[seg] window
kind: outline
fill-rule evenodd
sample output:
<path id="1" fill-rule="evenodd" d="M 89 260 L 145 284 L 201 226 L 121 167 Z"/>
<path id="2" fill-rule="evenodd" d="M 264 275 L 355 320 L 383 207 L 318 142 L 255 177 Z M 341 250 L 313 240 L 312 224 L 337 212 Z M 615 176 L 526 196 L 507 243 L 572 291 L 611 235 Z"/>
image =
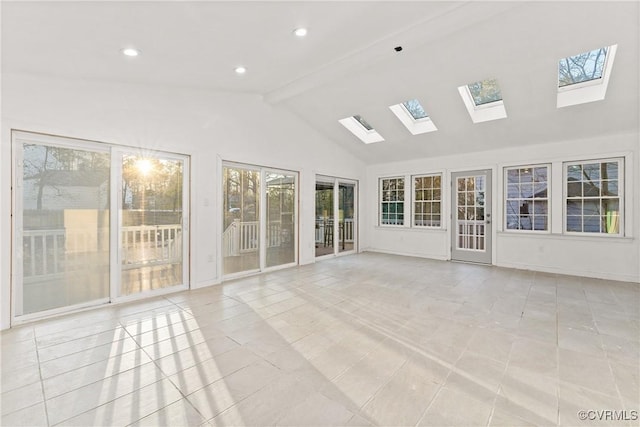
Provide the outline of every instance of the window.
<path id="1" fill-rule="evenodd" d="M 622 220 L 621 215 L 623 203 L 623 187 L 622 183 L 623 169 L 623 159 L 609 159 L 589 161 L 565 163 L 565 180 L 566 184 L 565 193 L 565 228 L 566 232 L 622 234 Z"/>
<path id="2" fill-rule="evenodd" d="M 405 182 L 404 178 L 383 178 L 380 182 L 381 217 L 380 222 L 381 225 L 404 225 L 404 209 L 405 187 Z"/>
<path id="3" fill-rule="evenodd" d="M 363 143 L 367 144 L 384 141 L 384 139 L 361 115 L 355 115 L 339 120 L 339 123 L 361 140 Z"/>
<path id="4" fill-rule="evenodd" d="M 359 115 L 354 115 L 353 118 L 364 127 L 367 131 L 371 131 L 374 130 L 372 126 L 367 122 L 366 122 L 364 118 Z"/>
<path id="5" fill-rule="evenodd" d="M 429 117 L 428 116 L 423 107 L 417 99 L 411 99 L 413 100 L 406 101 L 402 103 L 403 106 L 406 110 L 415 120 L 418 120 Z"/>
<path id="6" fill-rule="evenodd" d="M 441 227 L 441 175 L 427 175 L 425 176 L 416 176 L 413 178 L 414 188 L 414 202 L 413 225 L 417 227 Z"/>
<path id="7" fill-rule="evenodd" d="M 486 79 L 458 87 L 458 89 L 461 97 L 473 122 L 477 123 L 495 120 L 507 117 L 500 87 L 496 79 Z"/>
<path id="8" fill-rule="evenodd" d="M 486 104 L 501 101 L 502 99 L 500 88 L 496 79 L 488 79 L 476 82 L 466 85 L 476 106 L 480 106 Z"/>
<path id="9" fill-rule="evenodd" d="M 549 196 L 548 192 L 549 184 L 549 165 L 544 165 L 507 168 L 505 170 L 506 195 L 505 202 L 505 230 L 524 230 L 549 231 Z"/>
<path id="10" fill-rule="evenodd" d="M 607 87 L 615 56 L 617 45 L 614 44 L 579 54 L 563 58 L 558 61 L 558 83 L 557 104 L 558 108 L 601 100 L 605 98 Z"/>
<path id="11" fill-rule="evenodd" d="M 604 72 L 604 68 L 608 47 L 602 47 L 602 48 L 576 55 L 564 58 L 559 61 L 558 74 L 558 87 L 562 87 L 593 80 L 601 79 Z"/>
<path id="12" fill-rule="evenodd" d="M 401 103 L 393 105 L 389 107 L 394 114 L 411 133 L 412 135 L 416 135 L 438 130 L 426 112 L 424 108 L 417 99 L 412 99 Z"/>

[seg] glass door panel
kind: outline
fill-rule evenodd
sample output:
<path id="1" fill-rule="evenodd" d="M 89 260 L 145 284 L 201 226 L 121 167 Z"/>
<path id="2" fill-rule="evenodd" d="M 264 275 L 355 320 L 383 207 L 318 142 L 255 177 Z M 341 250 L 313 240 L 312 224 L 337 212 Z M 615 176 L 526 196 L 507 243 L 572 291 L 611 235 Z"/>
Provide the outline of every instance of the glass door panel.
<path id="1" fill-rule="evenodd" d="M 295 175 L 291 174 L 272 172 L 265 172 L 267 215 L 266 246 L 266 267 L 295 263 Z"/>
<path id="2" fill-rule="evenodd" d="M 492 260 L 491 245 L 491 171 L 476 171 L 472 172 L 461 172 L 452 174 L 452 212 L 454 212 L 452 238 L 452 259 L 456 260 L 491 264 Z"/>
<path id="3" fill-rule="evenodd" d="M 260 213 L 259 209 L 260 199 L 260 169 L 246 169 L 234 167 L 223 167 L 223 245 L 222 249 L 223 259 L 223 274 L 226 275 L 260 269 Z"/>
<path id="4" fill-rule="evenodd" d="M 356 229 L 355 218 L 355 185 L 341 182 L 339 185 L 339 209 L 338 213 L 339 217 L 338 240 L 338 247 L 340 252 L 354 251 Z"/>
<path id="5" fill-rule="evenodd" d="M 120 218 L 121 223 L 120 236 L 121 279 L 120 294 L 126 295 L 184 284 L 183 273 L 183 189 L 184 161 L 170 158 L 154 157 L 145 157 L 126 153 L 122 158 L 122 194 Z"/>
<path id="6" fill-rule="evenodd" d="M 19 145 L 23 173 L 17 177 L 20 201 L 18 235 L 22 240 L 22 250 L 17 253 L 22 275 L 16 300 L 15 315 L 22 315 L 109 298 L 110 225 L 109 221 L 110 153 L 50 145 L 25 143 Z"/>
<path id="7" fill-rule="evenodd" d="M 322 182 L 318 181 L 316 184 L 315 199 L 316 197 L 316 213 L 315 236 L 315 250 L 316 256 L 320 256 L 334 254 L 334 236 L 335 232 L 334 228 L 334 183 Z"/>

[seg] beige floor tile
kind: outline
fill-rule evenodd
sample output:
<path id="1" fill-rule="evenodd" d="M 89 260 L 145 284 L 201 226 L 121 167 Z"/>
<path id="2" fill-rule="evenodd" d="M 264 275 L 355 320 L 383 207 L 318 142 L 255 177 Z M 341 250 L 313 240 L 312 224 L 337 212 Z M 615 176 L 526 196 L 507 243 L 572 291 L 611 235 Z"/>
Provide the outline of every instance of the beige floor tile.
<path id="1" fill-rule="evenodd" d="M 490 417 L 492 406 L 475 400 L 467 395 L 450 390 L 445 387 L 441 389 L 419 422 L 418 426 L 486 426 Z"/>
<path id="2" fill-rule="evenodd" d="M 126 395 L 132 393 L 136 396 L 135 392 L 162 379 L 163 375 L 153 363 L 148 363 L 135 370 L 130 370 L 122 373 L 88 385 L 50 399 L 46 400 L 50 424 L 56 424 L 77 416 Z M 86 421 L 87 418 L 80 418 Z"/>
<path id="3" fill-rule="evenodd" d="M 342 426 L 353 418 L 354 414 L 342 405 L 328 398 L 320 393 L 315 393 L 300 404 L 295 406 L 277 421 L 276 425 L 281 426 Z"/>
<path id="4" fill-rule="evenodd" d="M 209 421 L 213 426 L 247 425 L 256 426 L 261 425 L 268 426 L 275 425 L 277 419 L 307 399 L 314 393 L 313 388 L 297 380 L 294 375 L 285 375 L 270 383 L 255 393 L 231 407 Z"/>
<path id="5" fill-rule="evenodd" d="M 119 355 L 76 369 L 43 380 L 43 387 L 46 398 L 49 399 L 88 385 L 125 372 L 134 369 L 151 362 L 151 360 L 141 349 Z"/>
<path id="6" fill-rule="evenodd" d="M 604 394 L 594 391 L 561 383 L 559 389 L 559 425 L 564 426 L 601 426 L 614 425 L 612 421 L 597 413 L 590 413 L 588 418 L 582 420 L 580 416 L 580 411 L 620 411 L 624 409 L 623 405 L 619 398 L 615 396 Z M 632 425 L 627 422 L 617 422 L 614 423 L 621 426 Z"/>
<path id="7" fill-rule="evenodd" d="M 145 417 L 131 424 L 132 427 L 154 427 L 193 426 L 199 426 L 206 422 L 205 420 L 186 399 L 180 399 Z"/>
<path id="8" fill-rule="evenodd" d="M 501 382 L 500 389 L 494 405 L 496 409 L 506 414 L 520 418 L 528 422 L 538 425 L 553 425 L 557 424 L 558 402 L 558 378 L 538 374 L 529 370 L 508 366 Z"/>
<path id="9" fill-rule="evenodd" d="M 0 379 L 0 393 L 4 393 L 22 387 L 39 382 L 40 382 L 40 368 L 38 364 L 34 364 L 19 368 L 19 370 L 8 370 L 2 369 Z"/>
<path id="10" fill-rule="evenodd" d="M 559 376 L 560 382 L 585 388 L 611 395 L 617 394 L 615 383 L 610 369 L 608 360 L 605 358 L 594 357 L 584 353 L 580 353 L 569 350 L 559 349 Z"/>
<path id="11" fill-rule="evenodd" d="M 202 342 L 191 347 L 187 347 L 172 354 L 170 354 L 155 361 L 162 371 L 167 375 L 172 375 L 182 370 L 189 368 L 212 358 L 216 355 L 226 352 L 239 347 L 237 343 L 225 337 L 221 337 Z"/>
<path id="12" fill-rule="evenodd" d="M 41 363 L 40 363 L 42 378 L 46 379 L 72 370 L 108 359 L 115 356 L 139 349 L 135 342 L 129 337 L 124 339 L 67 355 Z"/>
<path id="13" fill-rule="evenodd" d="M 0 394 L 1 412 L 2 416 L 7 415 L 12 413 L 40 403 L 44 401 L 44 397 L 41 382 L 31 384 Z"/>
<path id="14" fill-rule="evenodd" d="M 44 426 L 48 425 L 44 401 L 42 402 L 10 413 L 6 415 L 2 415 L 0 419 L 0 425 L 8 427 L 22 427 Z"/>
<path id="15" fill-rule="evenodd" d="M 38 355 L 40 362 L 45 362 L 89 349 L 107 345 L 115 343 L 129 337 L 126 331 L 122 328 L 116 328 L 116 329 L 77 339 L 54 345 L 43 347 L 38 349 Z"/>
<path id="16" fill-rule="evenodd" d="M 434 381 L 430 373 L 425 373 L 419 365 L 406 363 L 395 373 L 388 383 L 384 385 L 362 409 L 367 418 L 378 425 L 416 425 L 420 418 L 442 385 Z"/>
<path id="17" fill-rule="evenodd" d="M 176 388 L 167 380 L 163 380 L 148 385 L 140 389 L 134 393 L 124 395 L 114 400 L 83 413 L 73 418 L 65 420 L 61 425 L 68 426 L 93 426 L 97 425 L 120 426 L 125 426 L 144 418 L 171 404 L 180 400 L 182 396 Z"/>
<path id="18" fill-rule="evenodd" d="M 527 370 L 542 375 L 553 376 L 557 376 L 557 347 L 549 342 L 533 340 L 528 338 L 518 338 L 513 344 L 508 366 Z"/>

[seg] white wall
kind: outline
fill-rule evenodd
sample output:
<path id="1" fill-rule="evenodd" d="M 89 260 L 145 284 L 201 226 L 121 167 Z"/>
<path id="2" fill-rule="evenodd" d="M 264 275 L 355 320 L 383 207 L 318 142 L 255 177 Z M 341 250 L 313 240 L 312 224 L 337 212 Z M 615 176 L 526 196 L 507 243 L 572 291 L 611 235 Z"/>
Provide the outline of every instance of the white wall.
<path id="1" fill-rule="evenodd" d="M 259 96 L 188 89 L 164 88 L 78 81 L 27 75 L 6 75 L 2 75 L 2 143 L 0 149 L 0 236 L 7 237 L 0 240 L 1 328 L 9 326 L 11 235 L 11 192 L 11 129 L 38 132 L 136 147 L 182 153 L 191 156 L 191 235 L 192 261 L 191 282 L 193 288 L 220 282 L 217 261 L 220 236 L 221 209 L 218 204 L 222 160 L 300 171 L 299 209 L 300 223 L 299 262 L 303 264 L 314 262 L 315 173 L 364 181 L 365 165 L 340 147 L 323 137 L 291 114 L 264 103 Z"/>
<path id="2" fill-rule="evenodd" d="M 368 166 L 364 209 L 371 213 L 363 227 L 365 237 L 362 241 L 362 249 L 440 259 L 450 259 L 450 173 L 454 171 L 484 169 L 493 169 L 493 264 L 500 266 L 636 282 L 640 282 L 640 202 L 638 192 L 640 188 L 639 137 L 637 133 L 626 135 L 612 135 L 605 138 L 586 140 L 557 142 L 505 150 L 468 153 L 445 157 L 419 159 L 403 162 Z M 562 228 L 563 202 L 562 161 L 626 156 L 625 171 L 625 237 L 563 235 Z M 443 173 L 445 215 L 447 223 L 444 230 L 429 230 L 383 227 L 377 225 L 378 199 L 378 181 L 380 177 L 432 173 Z M 551 233 L 502 232 L 503 168 L 507 166 L 526 165 L 537 163 L 552 163 L 551 199 Z"/>

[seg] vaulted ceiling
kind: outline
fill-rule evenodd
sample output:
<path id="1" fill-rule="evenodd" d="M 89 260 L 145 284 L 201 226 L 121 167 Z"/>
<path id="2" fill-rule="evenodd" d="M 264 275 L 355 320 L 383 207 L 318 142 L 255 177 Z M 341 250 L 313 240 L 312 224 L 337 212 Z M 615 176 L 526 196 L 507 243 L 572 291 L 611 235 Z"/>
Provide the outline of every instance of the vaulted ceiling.
<path id="1" fill-rule="evenodd" d="M 188 1 L 162 2 L 16 2 L 2 2 L 2 72 L 48 75 L 77 79 L 211 89 L 231 93 L 257 93 L 276 108 L 284 108 L 366 162 L 373 163 L 585 138 L 616 133 L 639 132 L 640 2 L 481 2 L 373 1 L 307 2 Z M 606 100 L 556 109 L 557 63 L 560 58 L 618 43 L 618 47 Z M 486 78 L 499 79 L 508 118 L 473 125 L 456 87 Z M 417 97 L 437 126 L 439 131 L 412 136 L 387 107 Z M 361 114 L 386 140 L 366 146 L 339 124 L 338 119 Z M 143 50 L 138 58 L 123 58 L 120 48 L 131 45 Z M 296 38 L 291 31 L 300 26 L 310 30 L 306 38 Z M 247 73 L 240 76 L 233 73 L 237 64 L 247 67 Z"/>

